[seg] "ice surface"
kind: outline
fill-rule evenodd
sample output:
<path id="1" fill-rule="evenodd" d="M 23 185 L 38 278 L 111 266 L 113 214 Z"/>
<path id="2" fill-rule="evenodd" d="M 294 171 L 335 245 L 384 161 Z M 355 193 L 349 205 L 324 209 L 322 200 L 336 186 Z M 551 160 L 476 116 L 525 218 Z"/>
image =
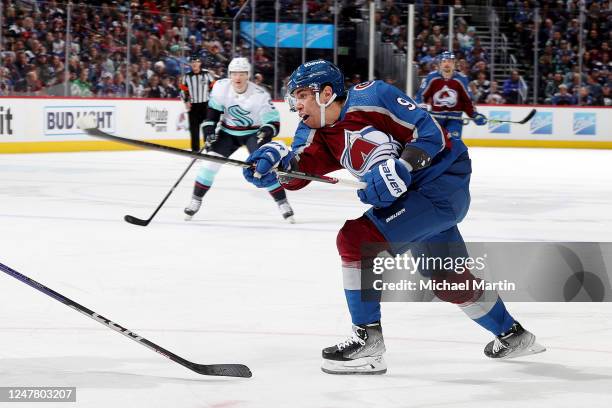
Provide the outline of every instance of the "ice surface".
<path id="1" fill-rule="evenodd" d="M 386 376 L 366 377 L 331 376 L 319 372 L 320 349 L 343 339 L 350 331 L 334 238 L 345 219 L 357 218 L 365 209 L 350 188 L 318 184 L 288 195 L 299 224 L 285 224 L 268 194 L 247 184 L 237 168 L 223 168 L 193 222 L 183 222 L 183 208 L 190 200 L 194 168 L 148 228 L 124 223 L 124 214 L 147 218 L 186 166 L 189 160 L 155 152 L 107 152 L 0 156 L 0 261 L 182 356 L 197 363 L 247 363 L 254 372 L 253 379 L 203 378 L 127 339 L 8 276 L 0 275 L 0 386 L 77 386 L 77 406 L 92 407 L 501 407 L 609 407 L 612 401 L 612 308 L 610 304 L 509 304 L 509 310 L 549 348 L 545 354 L 504 362 L 486 360 L 481 349 L 492 338 L 450 304 L 384 304 L 383 313 L 389 372 Z M 473 149 L 472 209 L 460 227 L 467 241 L 612 241 L 612 151 L 512 149 Z"/>

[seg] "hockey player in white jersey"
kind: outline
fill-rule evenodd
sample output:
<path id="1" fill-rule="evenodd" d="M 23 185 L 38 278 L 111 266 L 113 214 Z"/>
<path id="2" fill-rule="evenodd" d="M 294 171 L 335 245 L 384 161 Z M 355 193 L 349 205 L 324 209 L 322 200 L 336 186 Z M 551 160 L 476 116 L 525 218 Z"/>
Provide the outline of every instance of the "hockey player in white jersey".
<path id="1" fill-rule="evenodd" d="M 250 154 L 260 146 L 271 141 L 278 134 L 280 126 L 280 116 L 274 105 L 268 92 L 261 87 L 250 81 L 251 65 L 246 58 L 233 58 L 228 67 L 228 78 L 219 80 L 214 84 L 209 100 L 207 118 L 202 124 L 202 129 L 206 142 L 209 146 L 208 154 L 228 157 L 242 146 L 246 146 Z M 221 165 L 216 163 L 204 162 L 196 178 L 191 202 L 185 210 L 187 220 L 191 219 L 201 206 L 203 196 L 208 192 Z M 277 182 L 266 188 L 278 206 L 283 218 L 292 223 L 294 222 L 294 213 L 288 202 L 285 189 Z M 217 131 L 219 120 L 220 124 Z"/>

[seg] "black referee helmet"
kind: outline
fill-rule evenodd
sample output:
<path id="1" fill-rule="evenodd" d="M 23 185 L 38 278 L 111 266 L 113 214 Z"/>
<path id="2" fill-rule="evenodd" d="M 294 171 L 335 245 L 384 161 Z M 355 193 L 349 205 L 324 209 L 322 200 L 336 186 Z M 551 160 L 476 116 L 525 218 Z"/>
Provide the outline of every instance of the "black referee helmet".
<path id="1" fill-rule="evenodd" d="M 199 61 L 197 62 L 202 62 L 202 59 L 200 55 L 198 54 L 193 54 L 190 58 L 190 62 L 194 62 Z"/>

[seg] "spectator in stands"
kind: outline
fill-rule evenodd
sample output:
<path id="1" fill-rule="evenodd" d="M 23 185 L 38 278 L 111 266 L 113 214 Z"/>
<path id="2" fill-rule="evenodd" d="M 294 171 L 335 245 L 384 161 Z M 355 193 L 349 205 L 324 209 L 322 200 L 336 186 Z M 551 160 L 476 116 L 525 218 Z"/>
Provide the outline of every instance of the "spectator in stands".
<path id="1" fill-rule="evenodd" d="M 491 85 L 489 80 L 486 79 L 486 73 L 482 72 L 479 72 L 477 77 L 478 78 L 470 82 L 469 86 L 472 93 L 473 101 L 476 103 L 484 103 L 489 94 Z"/>
<path id="2" fill-rule="evenodd" d="M 579 88 L 578 93 L 577 103 L 580 105 L 587 106 L 591 106 L 595 105 L 595 99 L 590 93 L 588 88 L 584 86 Z"/>
<path id="3" fill-rule="evenodd" d="M 434 46 L 430 46 L 426 55 L 423 56 L 419 61 L 420 64 L 424 66 L 424 67 L 427 72 L 431 71 L 430 67 L 433 62 L 435 62 L 437 54 L 436 49 Z"/>
<path id="4" fill-rule="evenodd" d="M 508 104 L 518 104 L 520 97 L 519 91 L 520 87 L 520 76 L 517 70 L 513 70 L 510 78 L 505 80 L 503 86 L 503 92 L 502 94 Z"/>
<path id="5" fill-rule="evenodd" d="M 545 103 L 551 103 L 554 95 L 559 92 L 559 86 L 564 82 L 561 72 L 556 72 L 552 78 L 547 81 L 544 93 L 545 93 Z"/>
<path id="6" fill-rule="evenodd" d="M 260 73 L 256 73 L 253 79 L 254 83 L 266 89 L 266 91 L 271 92 L 271 91 L 270 87 L 265 84 L 264 81 L 264 76 Z"/>
<path id="7" fill-rule="evenodd" d="M 470 70 L 470 66 L 466 59 L 464 58 L 460 58 L 457 64 L 457 67 L 458 71 L 465 75 L 465 76 L 469 78 L 471 73 Z"/>
<path id="8" fill-rule="evenodd" d="M 8 68 L 4 67 L 0 67 L 0 96 L 5 96 L 10 95 L 13 90 L 12 82 L 9 78 L 9 72 Z"/>
<path id="9" fill-rule="evenodd" d="M 35 68 L 26 73 L 25 77 L 16 82 L 14 88 L 15 92 L 23 93 L 29 95 L 40 95 L 43 88 L 43 83 L 39 80 Z"/>
<path id="10" fill-rule="evenodd" d="M 485 101 L 485 103 L 490 104 L 504 104 L 505 100 L 501 94 L 499 93 L 497 81 L 491 81 L 491 85 L 490 88 L 489 93 Z"/>
<path id="11" fill-rule="evenodd" d="M 572 71 L 572 69 L 575 65 L 571 58 L 572 56 L 572 51 L 566 52 L 568 51 L 562 53 L 560 57 L 556 57 L 553 61 L 554 63 L 554 67 L 555 71 L 560 71 L 565 74 Z"/>
<path id="12" fill-rule="evenodd" d="M 482 47 L 480 38 L 476 38 L 474 45 L 467 55 L 467 58 L 470 63 L 474 64 L 482 61 L 485 62 L 487 61 L 487 55 L 486 50 Z"/>
<path id="13" fill-rule="evenodd" d="M 38 72 L 38 75 L 43 84 L 43 86 L 47 86 L 54 80 L 55 76 L 55 71 L 48 61 L 48 55 L 45 53 L 41 53 L 36 56 L 35 65 Z"/>
<path id="14" fill-rule="evenodd" d="M 112 96 L 113 92 L 113 75 L 109 72 L 104 72 L 101 77 L 101 79 L 98 83 L 95 88 L 95 94 L 98 96 Z"/>
<path id="15" fill-rule="evenodd" d="M 161 84 L 164 89 L 166 97 L 169 98 L 178 98 L 180 94 L 180 92 L 176 85 L 175 80 L 176 82 L 176 77 L 174 76 L 163 76 Z"/>
<path id="16" fill-rule="evenodd" d="M 160 85 L 160 81 L 159 77 L 154 73 L 149 79 L 147 86 L 145 89 L 145 97 L 150 98 L 165 98 L 166 94 L 165 89 Z"/>
<path id="17" fill-rule="evenodd" d="M 448 41 L 447 37 L 443 34 L 440 25 L 436 25 L 432 27 L 432 32 L 428 39 L 428 45 L 435 45 L 437 41 L 446 44 Z"/>
<path id="18" fill-rule="evenodd" d="M 259 46 L 256 50 L 254 57 L 255 64 L 255 70 L 265 72 L 269 72 L 273 69 L 273 65 L 269 58 L 265 56 L 264 49 Z"/>
<path id="19" fill-rule="evenodd" d="M 576 105 L 577 101 L 573 95 L 568 92 L 568 86 L 562 83 L 559 87 L 559 92 L 554 95 L 552 99 L 552 105 Z"/>
<path id="20" fill-rule="evenodd" d="M 595 68 L 591 72 L 587 79 L 587 86 L 591 95 L 592 95 L 596 102 L 599 101 L 602 91 L 602 87 L 599 81 L 599 70 Z"/>
<path id="21" fill-rule="evenodd" d="M 612 106 L 612 90 L 610 84 L 605 84 L 602 88 L 602 93 L 599 99 L 597 104 L 603 106 Z"/>
<path id="22" fill-rule="evenodd" d="M 486 77 L 488 73 L 488 72 L 486 63 L 483 61 L 479 61 L 475 64 L 474 64 L 470 70 L 470 73 L 469 78 L 473 79 L 477 79 L 480 73 L 481 74 L 485 74 Z M 469 64 L 469 60 L 467 63 Z"/>
<path id="23" fill-rule="evenodd" d="M 119 70 L 118 72 L 116 72 L 113 78 L 113 82 L 111 87 L 112 91 L 112 96 L 120 97 L 126 95 L 126 88 L 125 79 L 123 75 Z"/>
<path id="24" fill-rule="evenodd" d="M 475 27 L 470 27 L 468 28 L 467 29 L 467 34 L 460 37 L 458 36 L 461 49 L 464 53 L 467 53 L 474 46 L 475 42 L 476 35 L 476 31 Z"/>
<path id="25" fill-rule="evenodd" d="M 140 98 L 144 97 L 145 93 L 143 84 L 143 80 L 141 74 L 138 70 L 133 70 L 130 74 L 129 92 L 129 96 L 132 97 Z"/>
<path id="26" fill-rule="evenodd" d="M 71 96 L 92 96 L 91 88 L 92 90 L 92 85 L 89 81 L 89 69 L 83 68 L 80 72 L 78 78 L 74 81 L 71 82 L 71 86 L 70 88 L 71 92 Z"/>

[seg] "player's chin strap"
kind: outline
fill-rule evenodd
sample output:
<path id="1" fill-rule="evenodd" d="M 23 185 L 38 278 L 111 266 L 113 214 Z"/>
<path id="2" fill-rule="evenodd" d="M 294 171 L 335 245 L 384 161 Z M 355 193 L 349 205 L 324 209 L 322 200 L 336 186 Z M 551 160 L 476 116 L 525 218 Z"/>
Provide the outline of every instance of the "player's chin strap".
<path id="1" fill-rule="evenodd" d="M 327 103 L 323 104 L 321 103 L 320 98 L 320 92 L 315 92 L 315 99 L 317 103 L 320 107 L 320 123 L 321 127 L 325 127 L 326 123 L 325 118 L 325 109 L 333 103 L 337 96 L 337 94 L 333 93 L 330 99 Z"/>

